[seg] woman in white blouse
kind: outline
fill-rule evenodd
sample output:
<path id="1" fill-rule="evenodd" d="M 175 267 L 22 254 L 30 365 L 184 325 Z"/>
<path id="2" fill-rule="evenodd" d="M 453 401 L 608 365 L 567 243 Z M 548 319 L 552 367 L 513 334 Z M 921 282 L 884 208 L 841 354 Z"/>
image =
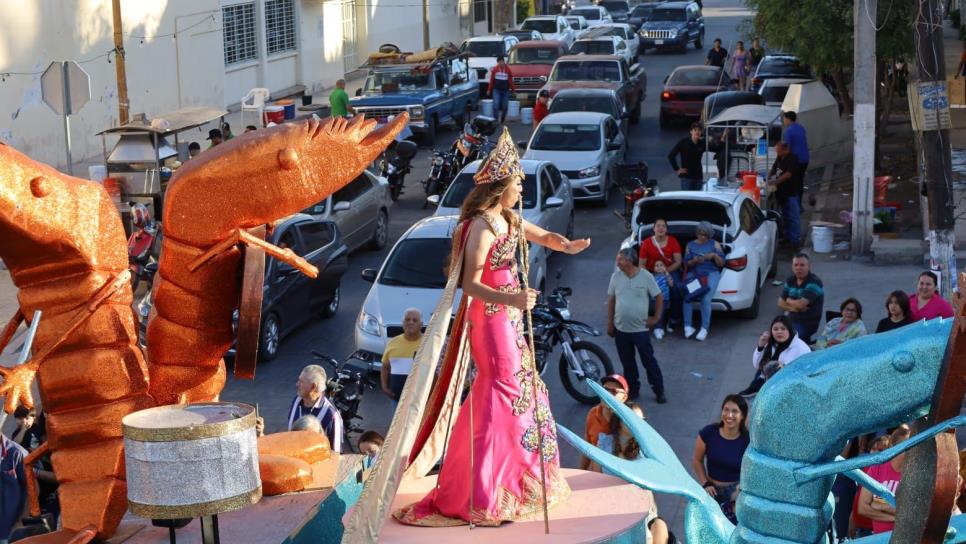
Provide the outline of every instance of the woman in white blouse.
<path id="1" fill-rule="evenodd" d="M 754 378 L 749 386 L 738 394 L 748 397 L 756 394 L 765 381 L 762 371 L 765 365 L 771 361 L 778 361 L 783 368 L 799 357 L 811 351 L 808 345 L 797 336 L 789 318 L 783 315 L 774 318 L 768 330 L 761 334 L 752 356 L 752 362 L 756 372 Z"/>

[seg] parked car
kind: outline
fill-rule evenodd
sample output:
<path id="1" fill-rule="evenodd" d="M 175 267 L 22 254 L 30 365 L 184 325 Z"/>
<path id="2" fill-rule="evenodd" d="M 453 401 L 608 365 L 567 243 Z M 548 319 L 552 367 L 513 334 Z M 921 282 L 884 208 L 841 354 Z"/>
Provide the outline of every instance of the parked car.
<path id="1" fill-rule="evenodd" d="M 389 186 L 386 179 L 366 170 L 354 180 L 322 201 L 302 211 L 315 219 L 333 221 L 338 227 L 344 241 L 350 252 L 366 245 L 372 249 L 378 250 L 384 248 L 388 239 L 388 230 L 392 200 L 389 193 Z"/>
<path id="2" fill-rule="evenodd" d="M 693 43 L 696 49 L 702 49 L 705 38 L 705 24 L 701 9 L 697 2 L 666 2 L 655 7 L 647 21 L 642 24 L 640 32 L 643 50 L 652 49 L 677 49 L 685 52 L 689 44 Z"/>
<path id="3" fill-rule="evenodd" d="M 725 265 L 712 300 L 712 309 L 722 311 L 739 311 L 743 317 L 754 318 L 758 315 L 761 288 L 767 278 L 773 278 L 777 271 L 777 222 L 780 214 L 771 210 L 764 211 L 747 195 L 738 191 L 719 190 L 715 191 L 680 191 L 666 192 L 637 201 L 631 223 L 635 226 L 630 237 L 622 241 L 622 247 L 632 247 L 638 250 L 640 242 L 653 234 L 653 221 L 658 218 L 667 219 L 668 233 L 676 237 L 683 247 L 695 238 L 695 226 L 702 221 L 708 221 L 715 227 L 714 239 L 721 243 L 725 256 Z"/>
<path id="4" fill-rule="evenodd" d="M 643 2 L 634 6 L 628 17 L 628 22 L 636 31 L 640 30 L 643 24 L 649 20 L 654 9 L 661 2 Z"/>
<path id="5" fill-rule="evenodd" d="M 476 73 L 469 69 L 465 57 L 458 55 L 446 55 L 430 63 L 383 62 L 364 65 L 368 72 L 363 86 L 349 102 L 357 113 L 385 124 L 390 117 L 405 111 L 410 115 L 409 128 L 431 145 L 435 138 L 437 129 L 440 124 L 452 122 L 461 127 L 465 121 L 466 112 L 477 108 L 480 97 Z"/>
<path id="6" fill-rule="evenodd" d="M 616 167 L 622 162 L 625 141 L 617 123 L 611 115 L 595 112 L 568 112 L 551 114 L 544 118 L 531 137 L 523 159 L 544 160 L 554 163 L 570 181 L 575 199 L 593 199 L 605 204 L 610 190 L 616 180 Z"/>
<path id="7" fill-rule="evenodd" d="M 787 79 L 810 80 L 814 79 L 810 67 L 803 65 L 798 57 L 794 55 L 784 54 L 777 54 L 773 55 L 766 55 L 759 63 L 751 79 L 750 90 L 757 92 L 765 80 L 780 78 Z"/>
<path id="8" fill-rule="evenodd" d="M 562 113 L 572 111 L 585 111 L 605 113 L 617 120 L 620 129 L 625 138 L 625 152 L 628 139 L 628 120 L 630 116 L 620 98 L 613 89 L 591 88 L 573 88 L 560 90 L 551 101 L 548 113 Z"/>
<path id="9" fill-rule="evenodd" d="M 668 77 L 665 82 L 661 97 L 659 123 L 662 128 L 668 127 L 673 120 L 684 118 L 698 119 L 703 109 L 705 97 L 715 92 L 733 89 L 733 83 L 727 76 L 722 68 L 714 66 L 695 65 L 677 67 Z"/>
<path id="10" fill-rule="evenodd" d="M 629 65 L 623 57 L 599 55 L 568 55 L 558 59 L 544 88 L 552 97 L 560 90 L 566 88 L 605 88 L 615 90 L 630 113 L 629 121 L 633 124 L 640 122 L 641 104 L 646 99 L 647 75 L 640 63 Z"/>
<path id="11" fill-rule="evenodd" d="M 610 23 L 603 25 L 598 25 L 592 29 L 588 29 L 583 37 L 596 37 L 608 35 L 621 37 L 627 44 L 628 50 L 632 52 L 632 57 L 628 63 L 633 63 L 640 52 L 640 46 L 641 44 L 639 36 L 631 25 L 624 23 Z"/>
<path id="12" fill-rule="evenodd" d="M 554 40 L 520 42 L 511 50 L 508 60 L 516 89 L 516 99 L 521 102 L 521 106 L 531 106 L 536 100 L 537 94 L 549 76 L 554 64 L 558 58 L 566 54 L 566 48 L 560 41 Z"/>
<path id="13" fill-rule="evenodd" d="M 519 41 L 514 35 L 493 35 L 474 37 L 464 41 L 460 48 L 468 56 L 467 61 L 471 70 L 475 71 L 480 89 L 480 96 L 485 96 L 489 84 L 490 70 L 496 66 L 498 57 L 507 57 L 509 52 Z"/>
<path id="14" fill-rule="evenodd" d="M 572 16 L 583 16 L 586 20 L 589 27 L 597 26 L 598 25 L 613 22 L 613 20 L 605 8 L 597 5 L 581 5 L 572 9 L 568 14 Z"/>
<path id="15" fill-rule="evenodd" d="M 568 47 L 572 44 L 575 38 L 576 34 L 567 21 L 562 15 L 542 15 L 529 17 L 522 23 L 520 28 L 523 30 L 537 30 L 547 40 L 556 40 L 562 42 Z"/>
<path id="16" fill-rule="evenodd" d="M 613 55 L 621 57 L 629 64 L 633 62 L 634 56 L 633 52 L 628 46 L 624 40 L 617 36 L 605 35 L 606 36 L 580 38 L 574 42 L 569 51 L 569 55 Z"/>
<path id="17" fill-rule="evenodd" d="M 313 279 L 287 264 L 268 256 L 266 261 L 259 344 L 259 360 L 266 361 L 274 359 L 279 351 L 282 339 L 303 324 L 319 317 L 331 317 L 338 311 L 340 300 L 340 280 L 347 268 L 348 250 L 335 223 L 331 221 L 321 221 L 304 214 L 295 214 L 277 224 L 268 240 L 272 244 L 291 250 L 319 269 L 319 275 Z M 229 358 L 235 354 L 233 349 L 228 352 Z"/>
<path id="18" fill-rule="evenodd" d="M 535 40 L 543 40 L 544 38 L 542 34 L 535 30 L 508 30 L 501 33 L 503 35 L 514 36 L 521 42 Z"/>
<path id="19" fill-rule="evenodd" d="M 578 33 L 588 28 L 589 26 L 587 20 L 583 16 L 577 15 L 567 15 L 566 18 L 570 26 L 574 32 Z"/>
<path id="20" fill-rule="evenodd" d="M 807 80 L 796 78 L 772 78 L 772 79 L 763 79 L 757 93 L 761 96 L 764 105 L 773 106 L 781 106 L 789 89 L 792 84 L 809 82 L 811 80 Z"/>
<path id="21" fill-rule="evenodd" d="M 612 18 L 613 22 L 626 22 L 630 11 L 630 6 L 627 0 L 598 0 L 597 5 L 605 8 Z"/>

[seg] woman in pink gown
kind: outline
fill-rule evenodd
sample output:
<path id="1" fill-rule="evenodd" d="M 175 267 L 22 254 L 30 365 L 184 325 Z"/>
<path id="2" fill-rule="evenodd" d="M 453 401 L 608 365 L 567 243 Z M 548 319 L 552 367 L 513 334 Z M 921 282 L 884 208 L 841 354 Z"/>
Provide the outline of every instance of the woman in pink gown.
<path id="1" fill-rule="evenodd" d="M 543 469 L 546 480 L 546 495 L 549 508 L 568 497 L 570 490 L 560 471 L 554 420 L 550 412 L 546 387 L 534 371 L 534 361 L 524 333 L 524 310 L 534 307 L 536 291 L 523 291 L 517 281 L 517 253 L 521 227 L 528 241 L 574 255 L 589 246 L 590 239 L 571 241 L 521 220 L 512 211 L 521 195 L 523 175 L 514 144 L 505 130 L 497 145 L 474 178 L 477 185 L 464 202 L 454 248 L 465 238 L 462 278 L 463 295 L 472 297 L 467 313 L 469 345 L 477 373 L 468 396 L 461 408 L 448 443 L 437 487 L 421 500 L 394 513 L 401 523 L 426 526 L 449 526 L 469 523 L 492 526 L 532 516 L 542 510 L 540 437 L 543 443 Z"/>

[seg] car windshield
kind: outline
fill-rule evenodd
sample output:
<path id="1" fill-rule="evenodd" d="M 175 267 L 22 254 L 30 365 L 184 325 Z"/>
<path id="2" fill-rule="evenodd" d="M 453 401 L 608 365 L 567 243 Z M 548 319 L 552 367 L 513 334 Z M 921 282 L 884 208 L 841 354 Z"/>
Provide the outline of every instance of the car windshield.
<path id="1" fill-rule="evenodd" d="M 425 90 L 434 89 L 434 81 L 430 74 L 407 70 L 379 71 L 371 72 L 367 77 L 364 88 L 365 94 L 383 94 L 402 91 Z"/>
<path id="2" fill-rule="evenodd" d="M 599 81 L 612 82 L 621 80 L 619 63 L 615 61 L 573 61 L 569 62 L 558 62 L 555 66 L 550 78 L 551 81 Z"/>
<path id="3" fill-rule="evenodd" d="M 471 41 L 466 43 L 463 51 L 471 53 L 475 56 L 480 57 L 496 57 L 503 56 L 505 53 L 503 49 L 503 40 L 499 41 Z"/>
<path id="4" fill-rule="evenodd" d="M 762 88 L 761 94 L 764 101 L 767 103 L 783 102 L 790 86 L 782 85 L 769 86 L 767 85 Z"/>
<path id="5" fill-rule="evenodd" d="M 629 6 L 627 2 L 623 1 L 611 1 L 605 0 L 598 3 L 597 5 L 605 8 L 610 12 L 626 12 L 629 10 Z"/>
<path id="6" fill-rule="evenodd" d="M 646 19 L 650 18 L 651 13 L 652 13 L 654 8 L 650 6 L 639 5 L 634 8 L 630 15 L 633 17 Z"/>
<path id="7" fill-rule="evenodd" d="M 553 47 L 517 47 L 510 51 L 509 60 L 509 64 L 553 64 L 559 55 L 559 48 Z"/>
<path id="8" fill-rule="evenodd" d="M 614 100 L 610 97 L 606 96 L 561 96 L 558 94 L 553 100 L 549 109 L 549 113 L 556 113 L 574 111 L 585 111 L 602 113 L 614 116 L 618 114 Z"/>
<path id="9" fill-rule="evenodd" d="M 600 10 L 593 8 L 578 8 L 576 9 L 572 9 L 570 13 L 576 16 L 582 16 L 588 20 L 601 20 Z"/>
<path id="10" fill-rule="evenodd" d="M 684 9 L 655 8 L 649 21 L 653 22 L 666 21 L 675 22 L 682 22 L 686 20 L 686 15 Z"/>
<path id="11" fill-rule="evenodd" d="M 475 183 L 473 179 L 473 174 L 469 173 L 463 173 L 456 177 L 445 194 L 440 206 L 444 208 L 460 208 L 464 200 L 471 190 L 475 187 Z M 523 207 L 530 210 L 536 206 L 536 178 L 534 174 L 529 174 L 525 176 L 523 187 Z"/>
<path id="12" fill-rule="evenodd" d="M 704 104 L 708 105 L 706 120 L 713 119 L 724 110 L 734 106 L 748 104 L 762 104 L 761 98 L 753 94 L 747 94 L 729 98 L 718 98 L 711 94 L 706 100 Z"/>
<path id="13" fill-rule="evenodd" d="M 643 201 L 641 210 L 638 216 L 638 224 L 643 225 L 652 223 L 656 218 L 663 218 L 670 224 L 677 222 L 692 222 L 696 224 L 702 221 L 707 221 L 714 225 L 721 226 L 727 226 L 731 224 L 727 208 L 720 203 L 706 200 L 683 198 L 685 199 L 653 199 Z"/>
<path id="14" fill-rule="evenodd" d="M 557 22 L 553 19 L 530 19 L 525 21 L 521 27 L 524 30 L 535 30 L 540 32 L 543 34 L 555 34 L 557 31 Z"/>
<path id="15" fill-rule="evenodd" d="M 587 40 L 575 42 L 570 49 L 570 54 L 578 54 L 582 53 L 587 54 L 600 54 L 609 55 L 614 54 L 614 43 L 609 40 Z"/>
<path id="16" fill-rule="evenodd" d="M 721 69 L 712 70 L 703 68 L 696 70 L 679 70 L 674 72 L 669 79 L 667 85 L 672 86 L 717 86 L 721 80 Z"/>
<path id="17" fill-rule="evenodd" d="M 810 70 L 808 67 L 801 65 L 798 59 L 782 58 L 773 58 L 769 59 L 765 58 L 762 62 L 758 70 L 758 75 L 779 76 L 795 75 L 807 77 L 811 77 Z"/>
<path id="18" fill-rule="evenodd" d="M 558 151 L 594 151 L 600 149 L 600 130 L 598 125 L 582 124 L 549 124 L 545 122 L 540 124 L 529 148 L 535 150 Z"/>
<path id="19" fill-rule="evenodd" d="M 381 285 L 401 286 L 421 288 L 441 289 L 445 287 L 447 279 L 444 273 L 444 267 L 445 261 L 451 250 L 451 238 L 409 238 L 399 242 L 388 257 L 387 262 L 378 281 Z"/>

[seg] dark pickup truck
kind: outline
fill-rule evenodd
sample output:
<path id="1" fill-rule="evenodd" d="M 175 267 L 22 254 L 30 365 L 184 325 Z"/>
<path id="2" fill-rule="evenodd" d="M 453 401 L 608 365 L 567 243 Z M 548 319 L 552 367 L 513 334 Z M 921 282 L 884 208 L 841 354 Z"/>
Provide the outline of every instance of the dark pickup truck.
<path id="1" fill-rule="evenodd" d="M 578 88 L 602 88 L 614 90 L 623 103 L 630 116 L 630 123 L 637 124 L 641 117 L 641 106 L 646 97 L 647 76 L 642 66 L 636 63 L 630 67 L 622 57 L 610 55 L 569 55 L 558 58 L 547 81 L 543 88 L 549 91 L 551 98 L 561 89 Z"/>

